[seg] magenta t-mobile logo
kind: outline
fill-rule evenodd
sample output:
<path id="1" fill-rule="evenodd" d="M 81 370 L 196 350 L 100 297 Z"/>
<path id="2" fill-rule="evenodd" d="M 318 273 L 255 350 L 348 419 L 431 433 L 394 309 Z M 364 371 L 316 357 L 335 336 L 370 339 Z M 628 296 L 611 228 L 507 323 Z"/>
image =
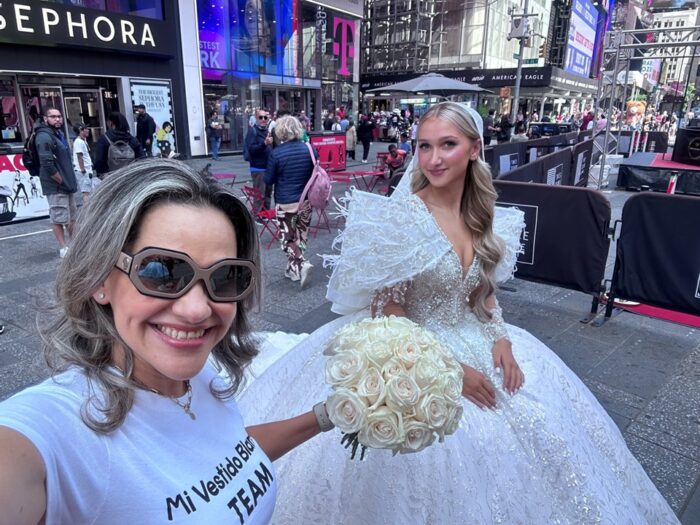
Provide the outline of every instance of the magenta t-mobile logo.
<path id="1" fill-rule="evenodd" d="M 333 47 L 333 54 L 340 57 L 340 66 L 337 72 L 340 75 L 347 76 L 352 75 L 348 68 L 348 58 L 354 58 L 355 21 L 335 17 L 333 27 L 334 40 Z"/>

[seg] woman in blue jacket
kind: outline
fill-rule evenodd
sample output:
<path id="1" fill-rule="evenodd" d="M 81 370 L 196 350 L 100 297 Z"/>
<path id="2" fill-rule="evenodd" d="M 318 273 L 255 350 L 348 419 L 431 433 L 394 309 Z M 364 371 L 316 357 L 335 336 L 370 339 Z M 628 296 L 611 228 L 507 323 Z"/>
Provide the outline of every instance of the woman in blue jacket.
<path id="1" fill-rule="evenodd" d="M 285 276 L 293 281 L 299 281 L 302 289 L 307 285 L 313 265 L 303 257 L 307 247 L 308 231 L 313 213 L 309 201 L 299 202 L 303 191 L 312 174 L 315 162 L 315 158 L 309 147 L 301 141 L 304 129 L 298 119 L 292 116 L 285 116 L 278 119 L 274 131 L 280 145 L 273 149 L 269 156 L 264 182 L 267 186 L 274 185 L 274 190 L 277 218 L 282 235 L 282 249 L 287 254 L 288 260 Z"/>

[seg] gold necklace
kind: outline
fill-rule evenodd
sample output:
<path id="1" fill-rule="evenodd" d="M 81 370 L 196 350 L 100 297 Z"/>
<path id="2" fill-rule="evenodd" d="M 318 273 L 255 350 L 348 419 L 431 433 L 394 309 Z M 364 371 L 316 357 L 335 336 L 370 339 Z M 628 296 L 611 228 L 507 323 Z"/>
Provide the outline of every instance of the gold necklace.
<path id="1" fill-rule="evenodd" d="M 113 363 L 112 366 L 122 373 L 125 378 L 131 380 L 138 386 L 155 394 L 169 399 L 182 408 L 187 415 L 193 420 L 196 420 L 196 414 L 191 410 L 192 398 L 192 388 L 189 380 L 185 380 L 187 400 L 183 403 L 176 397 L 167 395 L 155 389 L 144 384 L 135 377 L 126 377 L 126 373 L 120 367 Z"/>

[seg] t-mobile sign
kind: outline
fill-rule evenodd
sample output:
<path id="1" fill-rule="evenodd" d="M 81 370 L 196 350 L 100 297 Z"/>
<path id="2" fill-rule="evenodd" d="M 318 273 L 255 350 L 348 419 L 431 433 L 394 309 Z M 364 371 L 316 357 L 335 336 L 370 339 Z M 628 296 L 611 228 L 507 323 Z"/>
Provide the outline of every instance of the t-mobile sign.
<path id="1" fill-rule="evenodd" d="M 585 77 L 589 77 L 592 63 L 596 36 L 596 29 L 598 17 L 598 12 L 593 6 L 589 0 L 573 0 L 567 48 L 565 71 Z"/>

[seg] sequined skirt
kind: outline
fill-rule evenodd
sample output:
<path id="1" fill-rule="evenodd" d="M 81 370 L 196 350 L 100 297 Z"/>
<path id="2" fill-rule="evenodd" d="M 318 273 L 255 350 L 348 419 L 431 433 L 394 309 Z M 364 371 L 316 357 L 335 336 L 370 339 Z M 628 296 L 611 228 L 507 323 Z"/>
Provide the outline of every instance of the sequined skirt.
<path id="1" fill-rule="evenodd" d="M 619 430 L 588 389 L 549 348 L 525 331 L 508 325 L 515 355 L 527 381 L 514 397 L 497 388 L 497 409 L 485 411 L 465 400 L 463 421 L 455 434 L 417 454 L 393 456 L 387 451 L 370 449 L 364 461 L 350 460 L 348 452 L 339 445 L 340 432 L 327 432 L 302 445 L 276 463 L 279 489 L 273 524 L 394 524 L 398 525 L 513 524 L 567 524 L 654 525 L 678 523 L 677 518 L 628 449 Z M 287 418 L 306 411 L 329 393 L 324 381 L 322 347 L 327 338 L 352 317 L 345 317 L 325 325 L 282 356 L 247 386 L 238 401 L 247 424 Z M 458 359 L 486 374 L 499 388 L 502 380 L 493 369 L 489 346 L 473 321 L 438 334 L 452 345 Z"/>

